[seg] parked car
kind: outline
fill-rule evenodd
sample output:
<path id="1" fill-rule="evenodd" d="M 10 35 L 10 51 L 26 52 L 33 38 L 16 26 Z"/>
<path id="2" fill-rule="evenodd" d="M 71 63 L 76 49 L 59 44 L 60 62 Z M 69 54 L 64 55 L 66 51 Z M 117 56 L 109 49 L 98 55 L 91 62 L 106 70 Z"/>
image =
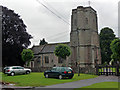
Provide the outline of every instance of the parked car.
<path id="1" fill-rule="evenodd" d="M 72 69 L 69 67 L 54 67 L 50 70 L 48 70 L 44 72 L 45 79 L 46 78 L 53 77 L 61 79 L 67 77 L 70 79 L 73 78 L 74 74 Z"/>
<path id="2" fill-rule="evenodd" d="M 13 76 L 17 74 L 29 74 L 31 71 L 31 69 L 26 68 L 19 66 L 7 66 L 9 67 L 5 67 L 3 71 L 5 74 Z"/>

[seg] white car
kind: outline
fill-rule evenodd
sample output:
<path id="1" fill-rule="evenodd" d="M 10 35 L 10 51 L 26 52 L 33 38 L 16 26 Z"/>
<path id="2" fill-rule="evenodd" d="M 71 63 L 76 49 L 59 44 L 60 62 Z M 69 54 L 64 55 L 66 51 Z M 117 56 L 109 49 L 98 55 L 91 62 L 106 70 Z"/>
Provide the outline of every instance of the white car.
<path id="1" fill-rule="evenodd" d="M 4 68 L 4 73 L 9 75 L 13 76 L 17 74 L 27 74 L 31 73 L 31 69 L 26 68 L 19 66 L 9 66 Z"/>

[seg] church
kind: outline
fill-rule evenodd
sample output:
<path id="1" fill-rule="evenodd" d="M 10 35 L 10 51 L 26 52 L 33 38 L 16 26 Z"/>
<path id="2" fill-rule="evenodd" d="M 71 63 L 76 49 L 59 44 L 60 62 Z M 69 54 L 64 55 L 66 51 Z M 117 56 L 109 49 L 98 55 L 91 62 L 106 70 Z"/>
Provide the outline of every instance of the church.
<path id="1" fill-rule="evenodd" d="M 70 38 L 70 42 L 56 43 L 52 43 L 44 45 L 33 46 L 31 49 L 34 53 L 34 59 L 29 63 L 30 67 L 35 68 L 49 67 L 58 66 L 69 66 L 75 68 L 79 67 L 83 68 L 87 67 L 88 69 L 88 66 L 94 69 L 96 64 L 101 64 L 101 58 L 100 49 L 99 40 L 98 29 L 97 14 L 95 10 L 90 6 L 88 7 L 78 6 L 77 8 L 72 10 L 71 21 L 71 29 Z M 68 45 L 71 49 L 72 52 L 70 56 L 65 59 L 67 60 L 62 60 L 62 58 L 57 58 L 59 57 L 55 56 L 54 51 L 56 46 L 60 44 L 64 44 Z"/>

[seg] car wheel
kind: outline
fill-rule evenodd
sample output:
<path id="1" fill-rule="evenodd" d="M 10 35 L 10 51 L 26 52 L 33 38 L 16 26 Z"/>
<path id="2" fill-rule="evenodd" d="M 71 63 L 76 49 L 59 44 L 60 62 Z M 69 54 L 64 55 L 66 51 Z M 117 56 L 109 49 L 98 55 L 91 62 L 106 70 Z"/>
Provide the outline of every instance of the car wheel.
<path id="1" fill-rule="evenodd" d="M 63 78 L 62 75 L 59 75 L 59 79 L 62 79 Z"/>
<path id="2" fill-rule="evenodd" d="M 47 74 L 45 74 L 45 78 L 48 78 L 50 76 Z"/>
<path id="3" fill-rule="evenodd" d="M 13 72 L 12 71 L 10 75 L 13 76 L 16 74 Z"/>
<path id="4" fill-rule="evenodd" d="M 26 74 L 29 74 L 30 72 L 31 71 L 26 71 Z"/>

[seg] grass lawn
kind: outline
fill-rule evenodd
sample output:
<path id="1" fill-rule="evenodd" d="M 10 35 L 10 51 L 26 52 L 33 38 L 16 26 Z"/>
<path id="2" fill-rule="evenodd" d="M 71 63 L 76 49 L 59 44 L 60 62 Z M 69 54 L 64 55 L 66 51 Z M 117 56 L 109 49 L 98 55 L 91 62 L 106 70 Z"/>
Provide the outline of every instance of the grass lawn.
<path id="1" fill-rule="evenodd" d="M 4 82 L 15 83 L 17 87 L 18 86 L 41 86 L 52 85 L 57 84 L 70 82 L 80 80 L 93 78 L 98 77 L 96 75 L 84 74 L 80 74 L 80 76 L 77 75 L 79 74 L 75 74 L 73 78 L 71 79 L 63 79 L 61 80 L 53 78 L 45 78 L 43 74 L 44 73 L 31 73 L 27 75 L 20 75 L 12 76 L 8 76 L 4 74 L 2 74 L 2 81 Z"/>
<path id="2" fill-rule="evenodd" d="M 89 86 L 86 86 L 81 88 L 78 88 L 73 90 L 81 90 L 82 88 L 86 88 L 87 89 L 88 88 L 88 90 L 94 90 L 92 88 L 94 88 L 95 90 L 97 90 L 97 88 L 102 88 L 100 90 L 102 89 L 102 90 L 106 90 L 107 88 L 110 88 L 110 90 L 112 90 L 112 88 L 116 88 L 118 90 L 117 88 L 118 88 L 119 85 L 118 85 L 118 82 L 101 82 L 101 83 L 96 83 Z M 119 83 L 120 84 L 120 83 Z M 90 88 L 91 88 L 91 89 Z M 95 88 L 96 88 L 96 89 Z M 106 89 L 105 88 L 106 88 Z M 98 89 L 99 90 L 99 89 Z M 114 89 L 113 89 L 114 90 Z M 120 89 L 119 89 L 120 90 Z"/>

